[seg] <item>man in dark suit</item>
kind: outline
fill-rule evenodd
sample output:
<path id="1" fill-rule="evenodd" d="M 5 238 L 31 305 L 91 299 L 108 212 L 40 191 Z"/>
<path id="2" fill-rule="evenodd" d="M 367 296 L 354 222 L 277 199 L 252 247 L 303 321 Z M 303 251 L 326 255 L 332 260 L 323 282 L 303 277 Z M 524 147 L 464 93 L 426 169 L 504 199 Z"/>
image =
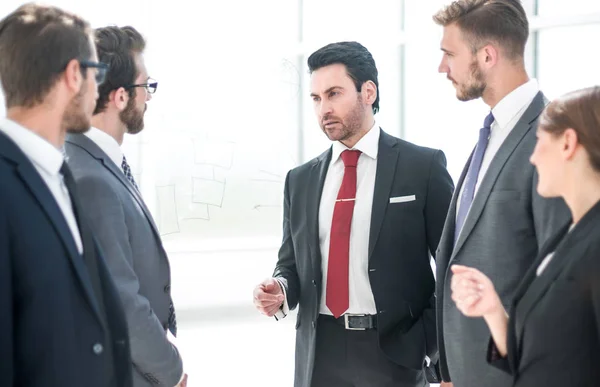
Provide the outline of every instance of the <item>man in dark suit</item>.
<path id="1" fill-rule="evenodd" d="M 146 387 L 159 384 L 171 387 L 185 383 L 182 360 L 178 350 L 169 337 L 176 335 L 175 312 L 170 294 L 171 284 L 169 261 L 153 218 L 139 191 L 121 147 L 125 133 L 135 134 L 143 131 L 146 106 L 157 86 L 148 76 L 143 55 L 146 42 L 140 33 L 132 27 L 109 26 L 95 30 L 97 52 L 100 60 L 110 66 L 105 82 L 99 87 L 99 95 L 90 130 L 83 134 L 69 134 L 64 145 L 68 162 L 78 186 L 83 208 L 115 282 L 125 309 L 130 335 L 132 361 L 134 365 L 133 380 L 135 387 Z"/>
<path id="2" fill-rule="evenodd" d="M 130 386 L 132 381 L 127 326 L 118 294 L 82 213 L 73 178 L 60 150 L 67 130 L 76 132 L 87 131 L 97 97 L 97 84 L 102 82 L 106 67 L 98 62 L 89 24 L 78 17 L 54 7 L 25 4 L 0 21 L 0 77 L 6 101 L 7 117 L 0 120 L 0 265 L 0 386 L 79 387 Z"/>
<path id="3" fill-rule="evenodd" d="M 437 254 L 437 277 L 436 289 L 438 333 L 441 372 L 444 382 L 452 382 L 458 387 L 474 387 L 483 385 L 492 387 L 511 386 L 511 378 L 486 363 L 485 356 L 489 339 L 489 331 L 482 320 L 468 318 L 461 314 L 451 299 L 451 265 L 457 263 L 479 269 L 491 278 L 505 307 L 509 305 L 519 283 L 545 241 L 568 217 L 568 211 L 562 199 L 544 199 L 536 193 L 537 175 L 529 160 L 535 144 L 538 119 L 547 102 L 534 79 L 530 80 L 525 70 L 524 51 L 529 32 L 525 11 L 518 0 L 459 0 L 438 12 L 433 19 L 445 28 L 440 48 L 444 53 L 439 69 L 453 82 L 459 100 L 466 101 L 481 98 L 491 109 L 480 130 L 477 144 L 463 171 L 452 200 Z"/>
<path id="4" fill-rule="evenodd" d="M 427 357 L 433 358 L 437 354 L 433 306 L 434 280 L 429 258 L 437 246 L 454 186 L 445 167 L 445 156 L 441 151 L 420 147 L 391 136 L 377 126 L 373 117 L 379 107 L 377 69 L 369 50 L 355 42 L 342 42 L 328 45 L 313 53 L 308 60 L 311 77 L 311 95 L 318 120 L 323 131 L 333 143 L 332 147 L 316 158 L 290 171 L 285 182 L 283 241 L 273 278 L 263 282 L 254 291 L 255 305 L 265 315 L 281 317 L 298 304 L 295 387 L 382 386 L 421 386 L 426 383 L 423 368 Z"/>

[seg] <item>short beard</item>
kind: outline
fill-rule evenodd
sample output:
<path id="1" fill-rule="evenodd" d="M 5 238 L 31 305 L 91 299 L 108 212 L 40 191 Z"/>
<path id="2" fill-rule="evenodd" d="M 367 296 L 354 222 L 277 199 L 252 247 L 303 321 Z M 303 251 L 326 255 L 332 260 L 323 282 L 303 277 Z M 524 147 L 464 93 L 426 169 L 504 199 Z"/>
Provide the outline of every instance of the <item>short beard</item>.
<path id="1" fill-rule="evenodd" d="M 323 131 L 331 141 L 338 141 L 342 142 L 357 134 L 361 130 L 365 115 L 365 107 L 363 106 L 361 94 L 359 92 L 355 105 L 346 118 L 339 117 L 342 121 L 340 122 L 342 126 L 341 131 L 340 129 L 341 136 L 331 138 L 322 122 L 320 124 Z M 330 117 L 326 116 L 321 120 L 326 121 L 330 119 Z"/>
<path id="2" fill-rule="evenodd" d="M 62 127 L 65 128 L 68 133 L 83 133 L 88 131 L 91 125 L 91 117 L 86 116 L 86 113 L 84 109 L 84 98 L 86 94 L 84 85 L 83 84 L 80 90 L 73 98 L 67 107 L 63 115 L 62 122 Z"/>
<path id="3" fill-rule="evenodd" d="M 145 108 L 141 113 L 137 108 L 135 102 L 135 95 L 130 97 L 126 106 L 124 110 L 119 113 L 119 117 L 127 129 L 127 133 L 132 134 L 136 134 L 140 132 L 144 129 L 144 118 Z"/>
<path id="4" fill-rule="evenodd" d="M 487 86 L 483 72 L 480 69 L 476 60 L 475 60 L 470 64 L 471 75 L 469 83 L 461 87 L 459 93 L 457 93 L 457 98 L 461 101 L 468 101 L 476 99 L 482 97 L 485 90 Z"/>

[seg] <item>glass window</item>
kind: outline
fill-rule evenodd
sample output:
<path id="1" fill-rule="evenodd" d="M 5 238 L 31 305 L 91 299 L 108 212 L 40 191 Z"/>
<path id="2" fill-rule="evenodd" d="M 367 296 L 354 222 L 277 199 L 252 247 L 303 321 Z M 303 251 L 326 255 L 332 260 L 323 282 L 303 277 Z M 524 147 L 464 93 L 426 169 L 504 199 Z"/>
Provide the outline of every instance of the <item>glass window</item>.
<path id="1" fill-rule="evenodd" d="M 567 92 L 586 87 L 600 84 L 600 51 L 590 44 L 591 40 L 600 35 L 600 24 L 594 25 L 565 27 L 543 30 L 539 32 L 538 62 L 538 77 L 542 89 L 549 98 L 555 98 Z"/>
<path id="2" fill-rule="evenodd" d="M 594 0 L 571 0 L 567 1 L 547 0 L 537 0 L 537 14 L 541 16 L 559 15 L 557 16 L 566 15 L 583 15 L 591 13 L 600 12 L 600 1 Z"/>
<path id="3" fill-rule="evenodd" d="M 369 42 L 372 47 L 375 42 L 383 43 L 393 41 L 394 37 L 398 36 L 401 30 L 401 12 L 402 0 L 372 0 L 367 3 L 363 0 L 303 0 L 303 39 L 304 43 L 309 45 L 311 50 L 317 49 L 321 46 L 334 41 L 359 40 L 366 46 Z"/>

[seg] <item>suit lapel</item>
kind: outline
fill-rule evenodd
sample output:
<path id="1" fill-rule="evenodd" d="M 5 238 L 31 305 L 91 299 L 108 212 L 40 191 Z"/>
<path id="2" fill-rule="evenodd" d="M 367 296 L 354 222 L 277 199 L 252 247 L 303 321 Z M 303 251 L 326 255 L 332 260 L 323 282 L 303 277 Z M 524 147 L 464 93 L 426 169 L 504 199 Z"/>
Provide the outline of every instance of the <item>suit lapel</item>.
<path id="1" fill-rule="evenodd" d="M 453 258 L 458 253 L 472 231 L 480 216 L 497 179 L 504 166 L 521 141 L 529 131 L 533 123 L 541 113 L 545 106 L 545 99 L 542 93 L 538 92 L 529 106 L 503 143 L 497 153 L 494 157 L 485 175 L 475 196 L 461 232 L 453 252 Z"/>
<path id="2" fill-rule="evenodd" d="M 519 284 L 512 299 L 509 313 L 510 317 L 508 328 L 507 342 L 509 362 L 513 365 L 513 369 L 518 369 L 518 350 L 520 339 L 523 319 L 520 318 L 521 311 L 517 312 L 516 309 L 525 293 L 526 293 L 537 276 L 537 268 L 548 254 L 556 250 L 557 245 L 561 242 L 568 230 L 568 224 L 563 227 L 541 248 L 537 258 L 530 267 Z"/>
<path id="3" fill-rule="evenodd" d="M 96 298 L 93 291 L 90 278 L 82 256 L 79 253 L 70 229 L 61 210 L 49 189 L 33 165 L 22 151 L 10 139 L 0 132 L 0 154 L 3 154 L 12 160 L 17 164 L 16 169 L 21 179 L 31 192 L 45 213 L 67 251 L 68 257 L 93 311 L 94 311 L 101 322 L 103 321 Z"/>
<path id="4" fill-rule="evenodd" d="M 319 235 L 319 211 L 321 198 L 324 184 L 329 165 L 331 160 L 332 152 L 331 148 L 319 156 L 314 162 L 310 170 L 308 185 L 309 189 L 306 206 L 307 212 L 307 222 L 309 242 L 308 244 L 311 251 L 313 265 L 317 278 L 321 278 L 321 259 Z M 314 189 L 314 192 L 309 191 Z"/>
<path id="5" fill-rule="evenodd" d="M 553 240 L 538 258 L 528 274 L 531 279 L 528 287 L 520 290 L 520 298 L 516 299 L 516 326 L 518 336 L 522 331 L 528 316 L 540 299 L 546 293 L 548 289 L 556 280 L 564 270 L 566 266 L 573 265 L 579 258 L 583 257 L 587 244 L 584 242 L 589 239 L 589 234 L 596 231 L 598 224 L 597 220 L 600 216 L 600 203 L 598 203 L 584 216 L 572 231 L 568 233 L 569 224 L 565 225 Z M 546 268 L 538 278 L 535 271 L 543 259 L 554 250 L 554 256 Z"/>
<path id="6" fill-rule="evenodd" d="M 474 151 L 473 150 L 462 172 L 456 187 L 453 193 L 448 212 L 445 222 L 443 232 L 439 244 L 440 255 L 436 254 L 436 265 L 448 268 L 448 263 L 453 252 L 454 246 L 454 240 L 456 217 L 457 204 L 460 191 L 465 179 Z"/>
<path id="7" fill-rule="evenodd" d="M 397 146 L 397 141 L 382 130 L 378 128 L 380 131 L 379 146 L 377 159 L 376 176 L 374 190 L 370 230 L 369 245 L 369 259 L 370 259 L 379 235 L 389 201 L 392 186 L 394 182 L 399 154 L 399 150 Z"/>
<path id="8" fill-rule="evenodd" d="M 114 163 L 105 152 L 100 149 L 93 141 L 83 134 L 72 134 L 67 136 L 67 142 L 83 149 L 103 164 L 105 168 L 109 170 L 114 175 L 116 179 L 120 181 L 135 199 L 140 207 L 143 211 L 153 230 L 158 239 L 160 238 L 160 234 L 151 214 L 149 210 L 146 206 L 138 190 L 129 182 L 120 168 L 114 164 Z"/>

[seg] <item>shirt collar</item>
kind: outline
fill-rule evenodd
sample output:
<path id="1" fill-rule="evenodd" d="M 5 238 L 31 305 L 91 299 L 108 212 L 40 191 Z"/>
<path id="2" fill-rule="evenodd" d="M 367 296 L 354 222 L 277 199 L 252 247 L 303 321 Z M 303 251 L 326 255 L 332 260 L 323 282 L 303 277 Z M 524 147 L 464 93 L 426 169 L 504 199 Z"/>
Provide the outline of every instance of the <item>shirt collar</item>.
<path id="1" fill-rule="evenodd" d="M 63 153 L 48 141 L 31 130 L 24 127 L 16 122 L 3 117 L 0 121 L 0 130 L 4 132 L 8 137 L 12 139 L 21 150 L 34 164 L 38 168 L 53 176 L 58 174 L 64 161 Z"/>
<path id="2" fill-rule="evenodd" d="M 358 150 L 369 157 L 375 160 L 377 160 L 380 131 L 377 125 L 375 121 L 371 128 L 357 143 L 353 148 L 349 148 L 339 141 L 334 142 L 332 146 L 332 162 L 335 162 L 339 159 L 342 152 L 349 149 Z"/>
<path id="3" fill-rule="evenodd" d="M 121 168 L 122 163 L 124 155 L 117 141 L 111 136 L 105 132 L 101 130 L 91 126 L 90 130 L 84 134 L 97 145 L 103 152 L 107 154 L 110 159 L 117 167 Z"/>
<path id="4" fill-rule="evenodd" d="M 506 126 L 524 107 L 528 106 L 535 97 L 539 91 L 539 86 L 536 79 L 532 79 L 520 86 L 507 95 L 492 109 L 492 113 L 497 124 L 502 128 Z"/>

